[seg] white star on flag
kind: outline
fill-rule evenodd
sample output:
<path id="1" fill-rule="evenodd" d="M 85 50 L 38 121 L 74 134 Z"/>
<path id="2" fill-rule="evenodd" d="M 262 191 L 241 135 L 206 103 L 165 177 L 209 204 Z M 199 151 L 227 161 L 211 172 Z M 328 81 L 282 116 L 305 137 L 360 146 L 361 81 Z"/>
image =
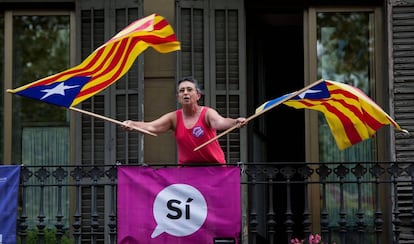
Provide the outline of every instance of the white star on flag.
<path id="1" fill-rule="evenodd" d="M 41 98 L 41 100 L 45 99 L 45 98 L 55 94 L 65 96 L 65 90 L 74 88 L 79 86 L 80 85 L 70 86 L 66 86 L 63 81 L 62 83 L 59 83 L 58 85 L 51 89 L 45 89 L 40 91 L 47 93 Z"/>
<path id="2" fill-rule="evenodd" d="M 307 94 L 312 94 L 322 92 L 321 90 L 315 90 L 309 89 L 307 90 L 302 93 L 298 95 L 301 99 L 305 98 Z"/>

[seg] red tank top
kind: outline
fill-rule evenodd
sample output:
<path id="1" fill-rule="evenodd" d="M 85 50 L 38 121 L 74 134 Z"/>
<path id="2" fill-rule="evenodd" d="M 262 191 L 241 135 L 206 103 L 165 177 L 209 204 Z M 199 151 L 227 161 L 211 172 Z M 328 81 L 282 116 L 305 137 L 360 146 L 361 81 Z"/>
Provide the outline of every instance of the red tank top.
<path id="1" fill-rule="evenodd" d="M 212 138 L 216 137 L 216 130 L 211 128 L 206 124 L 205 119 L 205 115 L 209 107 L 202 107 L 201 113 L 197 121 L 193 127 L 188 129 L 185 126 L 183 120 L 182 109 L 176 111 L 177 125 L 176 123 L 175 136 L 176 140 L 178 149 L 178 160 L 179 164 L 194 163 L 217 163 L 224 164 L 226 163 L 224 153 L 217 140 L 214 141 L 198 150 L 194 152 L 194 148 L 202 144 Z"/>

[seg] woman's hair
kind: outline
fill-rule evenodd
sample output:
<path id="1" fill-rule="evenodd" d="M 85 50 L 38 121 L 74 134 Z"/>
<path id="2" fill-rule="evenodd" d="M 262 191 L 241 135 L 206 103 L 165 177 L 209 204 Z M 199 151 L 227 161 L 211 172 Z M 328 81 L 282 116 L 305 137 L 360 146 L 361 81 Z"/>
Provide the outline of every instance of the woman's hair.
<path id="1" fill-rule="evenodd" d="M 177 86 L 179 86 L 182 82 L 187 81 L 193 83 L 195 87 L 197 92 L 201 94 L 202 94 L 202 92 L 198 83 L 197 80 L 191 77 L 185 77 L 181 79 L 178 82 Z"/>

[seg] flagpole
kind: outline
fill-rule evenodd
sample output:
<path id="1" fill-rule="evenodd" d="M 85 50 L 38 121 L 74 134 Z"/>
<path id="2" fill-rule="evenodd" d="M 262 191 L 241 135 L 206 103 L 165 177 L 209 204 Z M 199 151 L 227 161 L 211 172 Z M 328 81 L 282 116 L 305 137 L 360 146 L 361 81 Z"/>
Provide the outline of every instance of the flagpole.
<path id="1" fill-rule="evenodd" d="M 300 94 L 325 80 L 321 79 L 319 80 L 314 82 L 297 91 L 282 99 L 276 103 L 261 111 L 250 116 L 251 117 L 246 118 L 246 123 L 251 120 L 257 117 L 271 109 L 287 101 Z M 237 124 L 236 125 L 230 128 L 213 138 L 212 138 L 194 149 L 193 151 L 196 151 L 216 140 L 221 137 L 227 134 L 241 125 Z"/>
<path id="2" fill-rule="evenodd" d="M 137 127 L 129 126 L 125 125 L 124 123 L 107 117 L 100 115 L 87 111 L 77 108 L 73 107 L 69 107 L 70 110 L 78 112 L 85 114 L 102 119 L 119 125 L 132 128 L 133 129 L 149 135 L 156 136 L 158 135 L 151 132 Z"/>

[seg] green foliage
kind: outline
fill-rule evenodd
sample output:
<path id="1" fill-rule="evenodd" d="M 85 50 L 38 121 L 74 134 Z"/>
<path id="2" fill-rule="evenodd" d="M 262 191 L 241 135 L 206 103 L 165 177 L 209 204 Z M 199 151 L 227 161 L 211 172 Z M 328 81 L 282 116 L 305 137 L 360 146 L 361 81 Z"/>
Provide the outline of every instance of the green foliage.
<path id="1" fill-rule="evenodd" d="M 369 13 L 358 12 L 346 13 L 329 12 L 325 13 L 322 12 L 317 14 L 318 27 L 317 31 L 318 41 L 318 77 L 326 79 L 332 79 L 350 84 L 359 88 L 369 95 L 370 87 L 370 81 L 372 75 L 370 70 L 373 66 L 373 54 L 375 45 L 373 16 Z"/>
<path id="2" fill-rule="evenodd" d="M 13 88 L 21 86 L 67 69 L 70 64 L 70 39 L 69 16 L 41 16 L 35 15 L 33 16 L 17 16 L 13 21 L 14 25 L 13 48 L 14 65 Z M 49 123 L 51 122 L 66 123 L 67 117 L 66 111 L 54 106 L 35 100 L 26 98 L 16 97 L 14 99 L 15 106 L 21 111 L 19 115 L 22 123 L 39 122 Z"/>
<path id="3" fill-rule="evenodd" d="M 58 243 L 57 241 L 57 237 L 56 235 L 57 231 L 54 227 L 53 229 L 45 229 L 44 232 L 44 244 L 54 244 Z M 29 230 L 27 234 L 26 243 L 29 244 L 38 244 L 39 242 L 39 233 L 38 229 L 34 229 L 36 230 Z M 61 242 L 63 244 L 70 244 L 74 243 L 74 241 L 70 239 L 68 235 L 66 234 L 65 233 L 62 237 Z"/>

